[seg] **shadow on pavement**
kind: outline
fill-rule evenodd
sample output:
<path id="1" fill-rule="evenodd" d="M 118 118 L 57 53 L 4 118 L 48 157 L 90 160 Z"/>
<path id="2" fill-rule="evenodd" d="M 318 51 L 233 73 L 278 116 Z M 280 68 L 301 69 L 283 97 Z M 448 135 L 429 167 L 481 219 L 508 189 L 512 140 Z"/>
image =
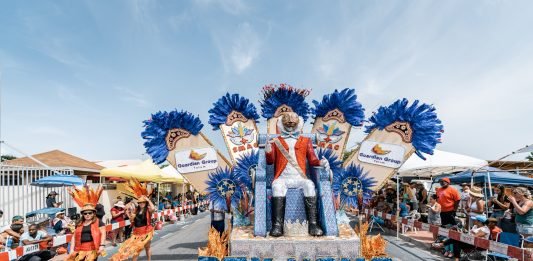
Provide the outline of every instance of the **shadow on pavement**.
<path id="1" fill-rule="evenodd" d="M 176 244 L 172 246 L 168 247 L 168 249 L 169 249 L 188 248 L 189 249 L 197 249 L 200 247 L 204 247 L 207 245 L 207 241 L 203 241 L 201 242 L 192 242 Z"/>

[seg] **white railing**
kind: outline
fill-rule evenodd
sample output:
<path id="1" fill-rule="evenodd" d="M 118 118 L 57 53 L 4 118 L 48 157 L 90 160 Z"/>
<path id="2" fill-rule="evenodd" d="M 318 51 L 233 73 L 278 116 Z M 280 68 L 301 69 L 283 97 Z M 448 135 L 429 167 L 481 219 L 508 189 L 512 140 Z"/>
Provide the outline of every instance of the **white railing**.
<path id="1" fill-rule="evenodd" d="M 62 168 L 51 168 L 20 166 L 0 165 L 0 209 L 5 213 L 0 220 L 0 225 L 3 226 L 10 224 L 12 216 L 19 215 L 25 217 L 26 213 L 46 207 L 46 196 L 53 190 L 60 194 L 56 197 L 57 202 L 64 201 L 62 207 L 66 209 L 73 206 L 73 202 L 67 192 L 65 187 L 57 188 L 45 188 L 29 185 L 33 182 L 41 178 L 53 175 L 57 173 L 74 175 L 74 170 Z"/>

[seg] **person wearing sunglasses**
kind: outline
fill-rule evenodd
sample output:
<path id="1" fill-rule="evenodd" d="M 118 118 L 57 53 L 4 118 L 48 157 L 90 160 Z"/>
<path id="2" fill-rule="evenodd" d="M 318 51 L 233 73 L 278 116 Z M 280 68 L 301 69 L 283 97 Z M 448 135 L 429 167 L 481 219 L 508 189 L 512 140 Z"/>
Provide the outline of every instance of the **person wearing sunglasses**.
<path id="1" fill-rule="evenodd" d="M 513 195 L 508 197 L 509 200 L 514 207 L 515 215 L 516 213 L 515 219 L 517 231 L 525 237 L 533 235 L 533 202 L 531 199 L 531 194 L 527 188 L 521 187 L 517 187 L 512 191 Z"/>
<path id="2" fill-rule="evenodd" d="M 134 195 L 138 203 L 137 207 L 134 208 L 126 207 L 125 212 L 133 226 L 133 235 L 121 245 L 116 254 L 112 256 L 109 260 L 116 261 L 128 260 L 130 257 L 134 261 L 138 259 L 139 254 L 144 250 L 148 261 L 151 261 L 151 243 L 154 233 L 154 228 L 151 223 L 153 214 L 156 209 L 153 203 L 149 200 L 148 196 L 151 192 L 146 183 L 141 183 L 135 179 L 131 179 L 126 185 L 126 190 Z"/>
<path id="3" fill-rule="evenodd" d="M 74 200 L 81 208 L 81 217 L 76 223 L 74 235 L 71 241 L 70 254 L 66 260 L 69 261 L 90 261 L 97 260 L 98 256 L 105 256 L 105 248 L 104 250 L 106 235 L 105 225 L 96 215 L 96 205 L 102 192 L 102 187 L 98 187 L 95 191 L 87 185 L 82 188 L 75 188 L 69 191 Z"/>

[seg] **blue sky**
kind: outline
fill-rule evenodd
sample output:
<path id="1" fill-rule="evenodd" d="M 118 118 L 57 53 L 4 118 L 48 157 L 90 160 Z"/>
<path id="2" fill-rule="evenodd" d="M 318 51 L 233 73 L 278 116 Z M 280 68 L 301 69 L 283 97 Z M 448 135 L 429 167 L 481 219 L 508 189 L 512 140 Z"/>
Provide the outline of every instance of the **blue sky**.
<path id="1" fill-rule="evenodd" d="M 309 101 L 330 92 L 347 87 L 355 88 L 368 115 L 381 105 L 387 105 L 399 98 L 418 99 L 436 106 L 446 130 L 440 149 L 491 160 L 532 142 L 533 86 L 533 3 L 529 1 L 243 1 L 236 0 L 154 1 L 2 1 L 0 5 L 0 77 L 2 117 L 1 139 L 30 154 L 59 149 L 92 160 L 139 158 L 144 151 L 141 137 L 142 121 L 158 110 L 184 109 L 199 115 L 206 126 L 202 130 L 222 149 L 223 139 L 207 125 L 208 111 L 214 101 L 227 92 L 237 92 L 255 101 L 259 100 L 259 88 L 268 83 L 288 83 L 294 86 L 312 89 Z M 360 130 L 353 135 L 353 141 L 363 137 Z M 10 153 L 10 149 L 3 147 L 3 152 Z"/>

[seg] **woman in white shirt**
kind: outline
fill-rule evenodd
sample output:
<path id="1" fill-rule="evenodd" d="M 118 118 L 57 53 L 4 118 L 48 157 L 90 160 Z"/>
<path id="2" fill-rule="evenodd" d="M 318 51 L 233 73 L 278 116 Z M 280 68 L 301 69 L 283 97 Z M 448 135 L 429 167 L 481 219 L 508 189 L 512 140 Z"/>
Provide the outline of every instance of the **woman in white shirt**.
<path id="1" fill-rule="evenodd" d="M 485 211 L 485 201 L 483 200 L 484 196 L 481 188 L 475 186 L 470 189 L 469 193 L 471 197 L 469 205 L 467 208 L 468 213 L 469 217 L 469 223 L 468 227 L 470 228 L 472 227 L 474 222 L 473 221 L 474 218 L 479 215 L 483 215 Z"/>

